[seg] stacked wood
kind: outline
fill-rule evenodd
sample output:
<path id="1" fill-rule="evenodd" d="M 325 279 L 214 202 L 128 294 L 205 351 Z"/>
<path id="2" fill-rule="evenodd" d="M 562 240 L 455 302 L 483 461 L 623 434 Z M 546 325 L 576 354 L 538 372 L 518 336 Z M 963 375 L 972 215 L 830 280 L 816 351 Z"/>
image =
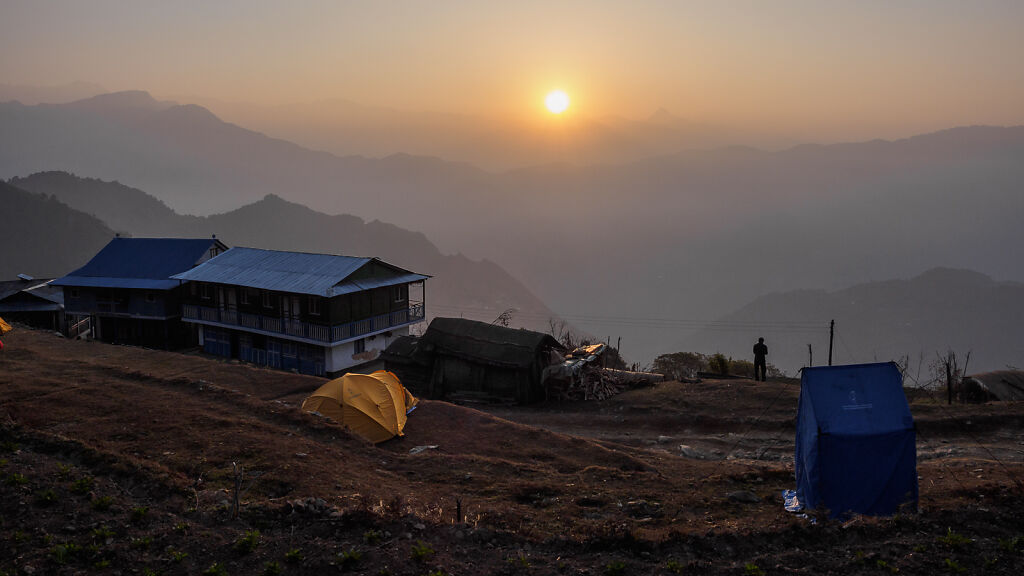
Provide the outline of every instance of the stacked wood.
<path id="1" fill-rule="evenodd" d="M 604 400 L 633 387 L 649 386 L 663 379 L 663 375 L 601 368 L 594 366 L 586 366 L 574 378 L 564 378 L 552 379 L 547 382 L 548 394 L 549 398 L 560 400 Z"/>

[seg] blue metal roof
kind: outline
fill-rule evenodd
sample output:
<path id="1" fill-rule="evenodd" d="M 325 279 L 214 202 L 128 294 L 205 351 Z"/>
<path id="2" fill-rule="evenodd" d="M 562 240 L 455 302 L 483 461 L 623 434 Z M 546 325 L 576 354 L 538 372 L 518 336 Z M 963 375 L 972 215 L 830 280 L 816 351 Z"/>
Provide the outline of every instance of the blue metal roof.
<path id="1" fill-rule="evenodd" d="M 117 237 L 112 240 L 84 266 L 67 275 L 52 282 L 54 286 L 104 287 L 117 288 L 134 288 L 160 290 L 167 290 L 181 284 L 170 277 L 195 266 L 215 244 L 221 244 L 215 239 L 124 238 Z"/>
<path id="2" fill-rule="evenodd" d="M 422 280 L 428 277 L 410 272 L 372 258 L 279 251 L 240 247 L 234 247 L 195 268 L 172 277 L 183 280 L 225 284 L 260 289 L 328 297 L 364 290 L 374 287 L 400 284 Z M 348 277 L 369 263 L 376 260 L 394 271 L 393 275 L 383 278 L 346 281 Z"/>

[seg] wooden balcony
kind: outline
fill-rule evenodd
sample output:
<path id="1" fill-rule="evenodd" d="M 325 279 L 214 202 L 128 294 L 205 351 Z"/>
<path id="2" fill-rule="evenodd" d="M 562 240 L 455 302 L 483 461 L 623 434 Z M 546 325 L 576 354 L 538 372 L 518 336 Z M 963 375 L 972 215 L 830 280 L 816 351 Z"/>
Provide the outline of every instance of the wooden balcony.
<path id="1" fill-rule="evenodd" d="M 182 306 L 182 320 L 237 328 L 244 330 L 326 344 L 333 344 L 421 321 L 425 316 L 425 304 L 415 303 L 404 309 L 352 322 L 330 326 L 314 324 L 299 321 L 246 313 L 231 310 L 187 304 Z"/>

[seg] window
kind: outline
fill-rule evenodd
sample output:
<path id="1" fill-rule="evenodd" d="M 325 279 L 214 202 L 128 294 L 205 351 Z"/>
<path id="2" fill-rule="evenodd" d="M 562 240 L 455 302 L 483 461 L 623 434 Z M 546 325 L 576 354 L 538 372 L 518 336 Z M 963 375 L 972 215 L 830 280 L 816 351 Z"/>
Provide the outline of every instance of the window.
<path id="1" fill-rule="evenodd" d="M 248 289 L 240 289 L 240 300 L 241 304 L 246 305 L 250 305 L 250 293 Z"/>
<path id="2" fill-rule="evenodd" d="M 211 300 L 213 291 L 210 285 L 205 283 L 201 283 L 199 287 L 200 298 L 206 300 Z"/>
<path id="3" fill-rule="evenodd" d="M 365 339 L 359 339 L 354 342 L 354 353 L 359 354 L 365 352 Z"/>
<path id="4" fill-rule="evenodd" d="M 146 292 L 145 295 L 145 301 L 148 303 L 152 303 L 156 302 L 156 298 L 155 293 L 151 292 Z"/>
<path id="5" fill-rule="evenodd" d="M 271 295 L 270 291 L 261 291 L 262 301 L 262 306 L 265 308 L 272 308 Z"/>
<path id="6" fill-rule="evenodd" d="M 70 297 L 75 299 L 79 298 L 79 289 L 76 287 L 71 287 L 69 293 L 70 291 Z"/>
<path id="7" fill-rule="evenodd" d="M 320 298 L 311 295 L 308 299 L 308 310 L 310 315 L 320 315 Z"/>
<path id="8" fill-rule="evenodd" d="M 392 287 L 392 297 L 394 302 L 404 302 L 406 299 L 406 293 L 407 287 L 404 285 L 401 285 Z"/>

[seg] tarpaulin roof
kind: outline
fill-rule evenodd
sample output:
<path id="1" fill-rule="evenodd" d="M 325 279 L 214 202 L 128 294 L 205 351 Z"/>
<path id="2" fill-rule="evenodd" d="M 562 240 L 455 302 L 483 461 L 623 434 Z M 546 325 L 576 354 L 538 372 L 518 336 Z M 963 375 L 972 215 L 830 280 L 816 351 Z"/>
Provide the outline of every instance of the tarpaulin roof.
<path id="1" fill-rule="evenodd" d="M 224 246 L 217 239 L 133 238 L 116 237 L 112 240 L 84 266 L 67 275 L 52 282 L 53 286 L 99 287 L 159 290 L 168 290 L 181 284 L 171 276 L 194 267 L 214 245 Z"/>
<path id="2" fill-rule="evenodd" d="M 1002 370 L 972 375 L 966 378 L 965 381 L 973 383 L 979 386 L 997 399 L 1002 401 L 1019 400 L 1024 400 L 1024 371 L 1016 370 Z"/>
<path id="3" fill-rule="evenodd" d="M 904 503 L 917 501 L 918 491 L 916 468 L 916 436 L 912 417 L 902 387 L 902 375 L 897 366 L 889 363 L 803 368 L 802 373 L 796 435 L 795 466 L 797 481 L 797 497 L 808 508 L 826 507 L 835 518 L 852 512 L 863 514 L 893 514 Z"/>
<path id="4" fill-rule="evenodd" d="M 421 338 L 421 346 L 425 343 L 450 355 L 495 365 L 511 367 L 523 367 L 535 362 L 537 351 L 544 347 L 564 349 L 551 335 L 522 329 L 514 329 L 461 318 L 435 318 Z"/>
<path id="5" fill-rule="evenodd" d="M 420 281 L 429 277 L 407 271 L 374 258 L 268 250 L 242 247 L 235 247 L 197 267 L 173 277 L 182 280 L 227 284 L 252 288 L 329 297 L 380 287 Z M 371 262 L 376 262 L 388 270 L 388 274 L 369 278 L 349 278 Z"/>

